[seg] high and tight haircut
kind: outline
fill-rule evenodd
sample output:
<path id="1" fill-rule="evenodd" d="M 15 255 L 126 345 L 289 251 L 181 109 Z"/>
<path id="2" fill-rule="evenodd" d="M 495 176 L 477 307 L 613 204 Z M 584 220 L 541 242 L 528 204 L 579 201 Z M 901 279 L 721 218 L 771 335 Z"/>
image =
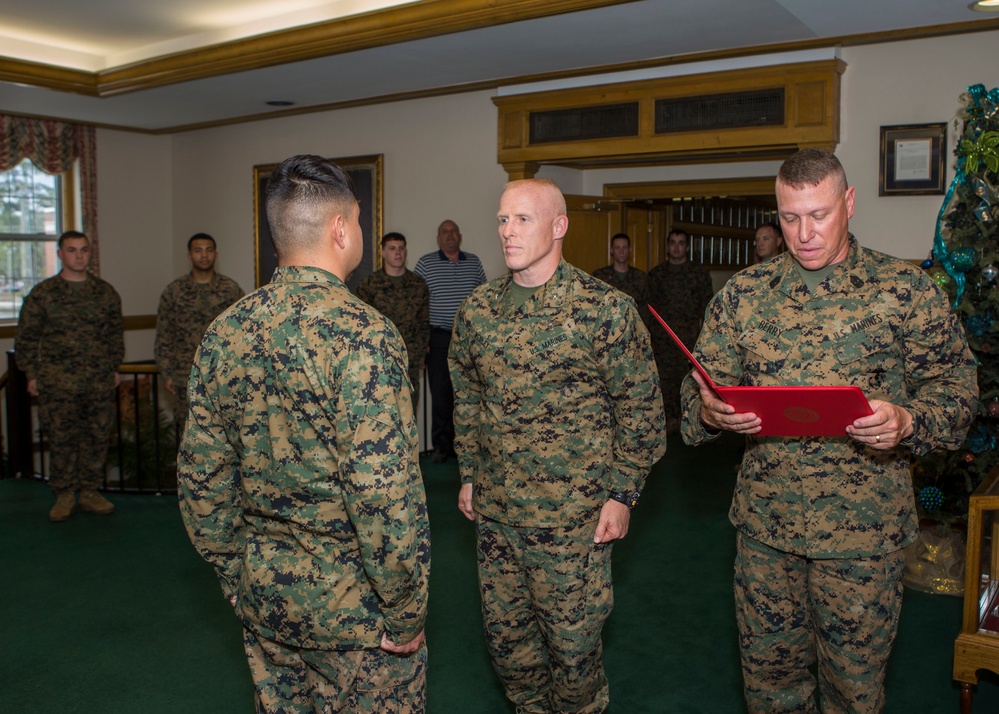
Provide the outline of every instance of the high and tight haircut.
<path id="1" fill-rule="evenodd" d="M 690 240 L 690 234 L 686 231 L 682 229 L 674 229 L 669 232 L 667 236 L 667 243 L 669 238 L 675 235 L 682 236 L 689 246 Z"/>
<path id="2" fill-rule="evenodd" d="M 318 244 L 329 220 L 337 214 L 352 218 L 357 204 L 351 178 L 343 169 L 328 159 L 315 155 L 296 155 L 285 160 L 271 174 L 266 187 L 266 212 L 275 249 L 280 258 L 292 251 L 312 248 Z"/>
<path id="3" fill-rule="evenodd" d="M 836 176 L 844 191 L 848 186 L 845 170 L 837 157 L 830 150 L 814 147 L 800 150 L 787 159 L 781 166 L 777 175 L 777 182 L 798 190 L 808 187 L 817 186 L 830 176 Z"/>
<path id="4" fill-rule="evenodd" d="M 631 243 L 630 236 L 627 234 L 622 232 L 616 234 L 612 236 L 609 242 L 610 245 L 613 246 L 614 241 L 618 239 L 622 239 L 626 240 L 630 248 Z"/>
<path id="5" fill-rule="evenodd" d="M 210 234 L 199 232 L 190 237 L 187 242 L 187 249 L 189 253 L 191 251 L 192 245 L 195 240 L 207 240 L 211 242 L 213 249 L 217 250 L 216 240 Z"/>
<path id="6" fill-rule="evenodd" d="M 760 225 L 759 228 L 768 227 L 772 229 L 776 237 L 783 238 L 783 232 L 781 227 L 779 221 L 770 221 L 772 222 L 767 222 Z"/>
<path id="7" fill-rule="evenodd" d="M 59 237 L 58 240 L 57 248 L 61 250 L 65 241 L 69 239 L 76 239 L 81 238 L 87 241 L 88 245 L 91 243 L 89 237 L 81 231 L 73 230 L 64 231 Z"/>
<path id="8" fill-rule="evenodd" d="M 405 246 L 407 241 L 405 236 L 398 232 L 389 232 L 384 235 L 381 239 L 381 247 L 384 248 L 386 244 L 391 241 L 401 241 Z"/>

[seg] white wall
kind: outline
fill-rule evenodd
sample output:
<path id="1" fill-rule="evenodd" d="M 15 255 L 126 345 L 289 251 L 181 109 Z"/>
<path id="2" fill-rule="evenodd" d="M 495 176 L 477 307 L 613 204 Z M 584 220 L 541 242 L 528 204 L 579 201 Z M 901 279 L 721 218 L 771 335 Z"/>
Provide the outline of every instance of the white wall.
<path id="1" fill-rule="evenodd" d="M 420 255 L 436 248 L 436 230 L 444 219 L 456 220 L 463 233 L 463 247 L 479 255 L 490 278 L 504 269 L 495 238 L 495 209 L 506 174 L 496 162 L 497 114 L 488 92 L 480 92 L 265 121 L 174 135 L 174 224 L 181 233 L 205 230 L 215 235 L 220 251 L 219 268 L 247 289 L 253 288 L 253 165 L 279 162 L 293 154 L 310 153 L 331 157 L 384 154 L 384 230 L 401 232 L 407 235 L 411 268 Z"/>
<path id="2" fill-rule="evenodd" d="M 121 296 L 125 315 L 155 314 L 161 289 L 174 277 L 173 246 L 179 239 L 173 228 L 172 219 L 174 198 L 172 191 L 172 139 L 168 136 L 150 136 L 126 132 L 99 130 L 97 136 L 98 174 L 98 222 L 100 241 L 101 276 L 115 287 Z M 126 361 L 152 359 L 153 331 L 126 332 Z"/>
<path id="3" fill-rule="evenodd" d="M 947 184 L 953 179 L 955 159 L 953 151 L 957 134 L 953 121 L 960 108 L 959 98 L 969 85 L 983 83 L 988 90 L 999 85 L 999 70 L 995 62 L 999 31 L 843 49 L 843 58 L 848 65 L 842 84 L 843 121 L 838 155 L 846 168 L 850 183 L 856 187 L 856 211 L 850 226 L 862 243 L 906 259 L 923 259 L 929 253 L 943 196 L 878 196 L 880 125 L 948 123 Z"/>

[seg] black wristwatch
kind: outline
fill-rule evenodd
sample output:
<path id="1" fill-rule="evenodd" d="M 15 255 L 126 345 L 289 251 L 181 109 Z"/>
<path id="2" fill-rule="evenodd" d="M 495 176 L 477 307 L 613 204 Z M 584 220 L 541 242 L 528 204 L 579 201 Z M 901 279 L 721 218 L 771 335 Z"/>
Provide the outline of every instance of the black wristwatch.
<path id="1" fill-rule="evenodd" d="M 610 499 L 626 505 L 630 511 L 634 510 L 640 498 L 641 493 L 636 491 L 631 493 L 611 493 L 609 496 Z"/>

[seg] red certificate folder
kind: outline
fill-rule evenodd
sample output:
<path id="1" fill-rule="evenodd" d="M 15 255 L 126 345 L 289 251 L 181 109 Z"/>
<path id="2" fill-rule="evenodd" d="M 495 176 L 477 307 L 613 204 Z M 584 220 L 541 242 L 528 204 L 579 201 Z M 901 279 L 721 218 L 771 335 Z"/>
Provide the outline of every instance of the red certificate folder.
<path id="1" fill-rule="evenodd" d="M 761 431 L 754 436 L 800 437 L 805 436 L 847 436 L 845 429 L 856 419 L 874 413 L 859 386 L 718 386 L 651 305 L 649 311 L 663 327 L 701 375 L 722 400 L 735 407 L 738 413 L 755 413 L 761 420 Z"/>

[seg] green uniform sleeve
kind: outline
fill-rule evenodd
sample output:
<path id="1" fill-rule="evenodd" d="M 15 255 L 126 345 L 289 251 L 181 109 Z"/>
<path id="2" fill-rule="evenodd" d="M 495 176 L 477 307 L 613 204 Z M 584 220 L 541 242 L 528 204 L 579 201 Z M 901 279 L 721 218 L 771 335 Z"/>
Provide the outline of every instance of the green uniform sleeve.
<path id="1" fill-rule="evenodd" d="M 213 407 L 208 395 L 205 370 L 196 367 L 192 372 L 189 394 L 190 411 L 178 458 L 178 483 L 181 515 L 190 538 L 199 554 L 214 567 L 225 596 L 229 598 L 236 594 L 243 556 L 242 509 L 237 452 L 230 444 L 221 418 Z"/>
<path id="2" fill-rule="evenodd" d="M 462 484 L 472 484 L 477 463 L 482 386 L 468 350 L 468 341 L 472 336 L 471 327 L 465 318 L 465 302 L 458 312 L 450 345 L 448 360 L 454 395 L 455 450 L 458 454 L 459 472 Z"/>
<path id="3" fill-rule="evenodd" d="M 338 458 L 347 512 L 356 532 L 367 578 L 380 601 L 386 631 L 392 641 L 401 644 L 410 641 L 424 628 L 428 595 L 429 555 L 429 529 L 421 475 L 419 469 L 415 425 L 405 362 L 401 351 L 391 344 L 369 347 L 369 343 L 361 341 L 349 353 L 339 372 L 343 377 L 340 400 L 347 417 L 333 420 L 338 426 Z"/>
<path id="4" fill-rule="evenodd" d="M 915 292 L 909 317 L 905 322 L 903 342 L 905 370 L 905 383 L 911 399 L 898 405 L 908 410 L 913 417 L 914 433 L 907 442 L 915 455 L 923 455 L 936 448 L 958 449 L 963 441 L 976 411 L 978 394 L 977 366 L 957 317 L 949 308 L 942 293 L 933 285 L 924 290 Z"/>
<path id="5" fill-rule="evenodd" d="M 36 378 L 39 364 L 40 349 L 46 321 L 46 314 L 44 306 L 36 297 L 33 290 L 24 300 L 19 316 L 18 329 L 15 341 L 15 353 L 18 367 L 25 372 L 29 381 Z"/>
<path id="6" fill-rule="evenodd" d="M 705 354 L 712 355 L 712 378 L 717 384 L 732 385 L 742 384 L 742 373 L 741 356 L 735 353 L 739 335 L 732 327 L 735 322 L 724 300 L 725 291 L 721 291 L 711 300 L 706 311 L 704 327 L 694 350 L 702 361 Z M 702 402 L 699 389 L 689 370 L 682 383 L 680 397 L 682 408 L 681 435 L 685 444 L 694 446 L 717 437 L 720 433 L 709 430 L 700 419 Z"/>
<path id="7" fill-rule="evenodd" d="M 421 280 L 416 312 L 417 318 L 417 326 L 414 345 L 415 356 L 410 354 L 410 359 L 421 368 L 425 366 L 431 331 L 429 307 L 429 290 L 425 282 Z"/>
<path id="8" fill-rule="evenodd" d="M 374 306 L 373 303 L 374 297 L 370 288 L 370 276 L 368 276 L 357 285 L 355 292 L 359 298 L 369 305 Z"/>
<path id="9" fill-rule="evenodd" d="M 603 340 L 597 344 L 597 355 L 604 381 L 614 407 L 616 430 L 613 446 L 613 462 L 607 489 L 612 493 L 628 493 L 642 490 L 649 468 L 662 457 L 666 450 L 665 417 L 659 379 L 648 333 L 632 300 L 626 297 L 626 307 L 622 316 L 619 302 L 612 303 L 602 316 Z"/>
<path id="10" fill-rule="evenodd" d="M 111 299 L 109 300 L 107 318 L 105 323 L 106 339 L 105 343 L 108 347 L 108 355 L 110 360 L 109 371 L 116 375 L 125 355 L 123 319 L 121 301 L 120 297 L 116 291 L 111 288 Z"/>
<path id="11" fill-rule="evenodd" d="M 154 355 L 158 371 L 165 378 L 170 378 L 177 367 L 175 356 L 175 346 L 177 339 L 175 332 L 175 310 L 173 297 L 169 286 L 160 296 L 157 314 L 156 331 L 154 346 Z"/>

